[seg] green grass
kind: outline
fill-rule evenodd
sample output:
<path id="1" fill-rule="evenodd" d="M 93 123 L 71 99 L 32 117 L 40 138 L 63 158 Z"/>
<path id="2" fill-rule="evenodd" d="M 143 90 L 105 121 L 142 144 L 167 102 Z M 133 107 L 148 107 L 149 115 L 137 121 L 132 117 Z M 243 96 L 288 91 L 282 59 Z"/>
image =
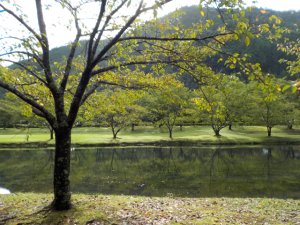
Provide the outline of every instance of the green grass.
<path id="1" fill-rule="evenodd" d="M 177 126 L 174 130 L 174 137 L 171 142 L 187 142 L 207 144 L 245 144 L 278 143 L 299 143 L 300 137 L 300 129 L 288 130 L 280 126 L 273 128 L 272 137 L 267 137 L 266 128 L 258 126 L 240 127 L 236 127 L 231 131 L 226 128 L 221 131 L 221 137 L 214 136 L 212 129 L 207 126 L 199 126 L 195 127 L 184 127 L 182 132 Z M 168 133 L 165 128 L 145 127 L 137 127 L 134 132 L 129 129 L 121 131 L 117 140 L 113 140 L 110 128 L 84 128 L 74 128 L 72 134 L 72 143 L 75 144 L 87 145 L 108 144 L 142 144 L 151 144 L 171 141 L 168 137 Z M 50 145 L 54 145 L 54 141 L 49 139 L 49 133 L 47 129 L 35 128 L 28 129 L 0 129 L 0 144 L 17 144 L 44 143 Z"/>
<path id="2" fill-rule="evenodd" d="M 274 199 L 252 198 L 174 198 L 170 196 L 158 198 L 123 196 L 93 195 L 89 195 L 77 194 L 73 195 L 73 207 L 71 210 L 62 212 L 54 212 L 44 208 L 51 203 L 52 196 L 48 194 L 18 193 L 13 195 L 0 196 L 0 224 L 45 224 L 49 225 L 56 224 L 297 224 L 300 220 L 300 201 L 288 199 L 286 200 Z"/>

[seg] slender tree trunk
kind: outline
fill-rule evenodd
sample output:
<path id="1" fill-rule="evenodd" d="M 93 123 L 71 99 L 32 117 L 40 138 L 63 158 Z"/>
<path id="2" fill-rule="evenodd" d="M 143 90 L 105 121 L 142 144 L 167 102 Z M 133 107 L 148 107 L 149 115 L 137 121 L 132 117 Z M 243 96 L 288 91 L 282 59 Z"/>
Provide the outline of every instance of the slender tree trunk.
<path id="1" fill-rule="evenodd" d="M 53 140 L 54 138 L 54 132 L 53 128 L 50 128 L 50 140 Z"/>
<path id="2" fill-rule="evenodd" d="M 220 129 L 213 128 L 215 135 L 215 136 L 220 137 L 221 136 L 220 133 Z"/>
<path id="3" fill-rule="evenodd" d="M 219 136 L 217 137 L 221 136 L 220 133 L 220 131 L 218 130 L 213 131 L 215 132 L 215 136 Z"/>
<path id="4" fill-rule="evenodd" d="M 273 128 L 268 126 L 267 129 L 268 137 L 271 137 L 272 129 Z"/>
<path id="5" fill-rule="evenodd" d="M 133 122 L 131 125 L 131 131 L 135 131 L 135 124 Z"/>
<path id="6" fill-rule="evenodd" d="M 229 124 L 228 129 L 231 130 L 232 130 L 232 124 Z"/>
<path id="7" fill-rule="evenodd" d="M 183 131 L 183 126 L 184 125 L 180 124 L 180 131 Z"/>
<path id="8" fill-rule="evenodd" d="M 169 134 L 169 138 L 172 139 L 173 137 L 172 132 L 172 128 L 170 128 L 168 127 Z"/>
<path id="9" fill-rule="evenodd" d="M 55 139 L 56 143 L 55 152 L 54 177 L 54 182 L 53 180 L 54 188 L 54 199 L 52 203 L 53 210 L 67 210 L 71 208 L 71 200 L 70 183 L 69 179 L 70 171 L 70 159 L 71 137 L 71 128 L 59 128 L 55 130 Z"/>
<path id="10" fill-rule="evenodd" d="M 290 131 L 291 130 L 293 129 L 293 124 L 291 123 L 289 123 L 287 127 Z"/>
<path id="11" fill-rule="evenodd" d="M 115 133 L 113 133 L 113 139 L 116 139 L 117 138 L 117 134 Z"/>

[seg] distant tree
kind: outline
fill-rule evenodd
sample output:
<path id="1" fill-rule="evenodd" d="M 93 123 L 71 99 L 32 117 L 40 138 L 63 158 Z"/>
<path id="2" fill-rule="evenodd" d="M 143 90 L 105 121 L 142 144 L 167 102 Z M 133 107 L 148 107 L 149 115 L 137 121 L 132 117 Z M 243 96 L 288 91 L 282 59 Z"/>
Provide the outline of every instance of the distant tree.
<path id="1" fill-rule="evenodd" d="M 253 82 L 248 85 L 251 91 L 252 97 L 252 106 L 250 111 L 252 123 L 263 124 L 267 129 L 267 135 L 270 137 L 272 134 L 272 128 L 277 125 L 284 124 L 284 111 L 286 103 L 282 94 L 279 90 L 280 86 L 276 81 L 272 79 L 267 89 L 263 84 L 257 82 Z"/>
<path id="2" fill-rule="evenodd" d="M 198 111 L 200 111 L 200 116 L 204 117 L 203 120 L 206 121 L 208 120 L 216 136 L 220 136 L 220 131 L 225 127 L 229 126 L 229 129 L 231 129 L 234 122 L 240 123 L 245 120 L 245 116 L 248 109 L 248 103 L 247 99 L 248 93 L 247 94 L 246 84 L 240 81 L 237 77 L 233 76 L 229 76 L 221 74 L 215 74 L 209 76 L 210 78 L 205 81 L 206 84 L 199 87 L 195 92 L 195 97 L 194 101 L 198 108 Z"/>
<path id="3" fill-rule="evenodd" d="M 199 115 L 204 118 L 202 120 L 207 121 L 211 126 L 215 134 L 215 136 L 221 136 L 220 131 L 228 125 L 228 116 L 225 105 L 224 104 L 221 99 L 221 95 L 218 89 L 217 89 L 213 86 L 204 86 L 206 87 L 201 87 L 197 92 L 196 96 L 197 96 L 194 100 L 194 102 L 197 106 L 199 111 Z"/>
<path id="4" fill-rule="evenodd" d="M 249 94 L 245 83 L 239 80 L 239 78 L 235 76 L 224 76 L 221 83 L 218 87 L 220 91 L 220 99 L 225 107 L 226 113 L 227 122 L 229 130 L 232 130 L 232 127 L 234 123 L 241 123 L 239 124 L 245 123 L 243 122 L 247 120 L 247 113 L 249 109 Z"/>
<path id="5" fill-rule="evenodd" d="M 141 100 L 141 104 L 147 109 L 149 116 L 154 123 L 158 123 L 160 125 L 164 125 L 167 127 L 169 134 L 169 138 L 173 139 L 173 129 L 177 122 L 179 118 L 183 116 L 186 112 L 189 106 L 190 94 L 187 88 L 184 87 L 183 84 L 175 80 L 171 75 L 166 75 L 161 79 L 165 79 L 167 85 L 158 89 L 153 89 L 146 91 L 149 93 Z"/>
<path id="6" fill-rule="evenodd" d="M 143 108 L 136 103 L 139 98 L 141 94 L 136 91 L 132 90 L 126 90 L 119 88 L 115 88 L 113 89 L 107 89 L 104 91 L 99 92 L 94 95 L 91 98 L 84 108 L 85 110 L 85 117 L 90 118 L 104 126 L 109 126 L 111 129 L 113 135 L 113 139 L 116 139 L 119 132 L 126 127 L 139 122 L 144 112 Z"/>
<path id="7" fill-rule="evenodd" d="M 0 127 L 4 129 L 8 128 L 9 127 L 13 127 L 17 125 L 23 118 L 20 109 L 17 105 L 10 101 L 6 99 L 1 99 L 0 102 Z"/>

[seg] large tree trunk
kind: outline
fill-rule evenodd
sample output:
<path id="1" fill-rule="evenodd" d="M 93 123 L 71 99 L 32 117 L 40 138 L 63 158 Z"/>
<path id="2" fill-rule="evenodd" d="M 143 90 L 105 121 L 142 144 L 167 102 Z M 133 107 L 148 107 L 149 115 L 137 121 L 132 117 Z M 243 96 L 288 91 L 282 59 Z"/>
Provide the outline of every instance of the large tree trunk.
<path id="1" fill-rule="evenodd" d="M 70 183 L 69 179 L 70 171 L 70 158 L 71 136 L 71 129 L 67 128 L 59 128 L 55 130 L 55 137 L 56 142 L 55 153 L 54 176 L 54 182 L 53 180 L 54 188 L 54 201 L 52 202 L 52 206 L 54 210 L 67 210 L 71 208 L 71 200 Z"/>

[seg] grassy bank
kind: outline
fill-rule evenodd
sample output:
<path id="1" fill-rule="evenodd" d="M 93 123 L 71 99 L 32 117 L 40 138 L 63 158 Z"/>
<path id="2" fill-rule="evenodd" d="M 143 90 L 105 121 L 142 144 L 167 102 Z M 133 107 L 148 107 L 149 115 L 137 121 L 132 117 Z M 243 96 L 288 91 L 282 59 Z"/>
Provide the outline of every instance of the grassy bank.
<path id="1" fill-rule="evenodd" d="M 19 193 L 14 195 L 0 196 L 0 224 L 87 224 L 297 224 L 300 220 L 300 200 L 294 200 L 267 199 L 251 198 L 201 198 L 197 199 L 189 198 L 175 198 L 169 197 L 159 198 L 120 196 L 94 195 L 86 195 L 78 194 L 73 196 L 73 200 L 74 206 L 72 210 L 65 212 L 52 212 L 44 208 L 50 203 L 52 196 L 47 194 L 33 194 L 29 193 L 23 194 Z"/>
<path id="2" fill-rule="evenodd" d="M 130 129 L 121 131 L 116 140 L 113 140 L 111 132 L 109 128 L 74 128 L 72 135 L 72 143 L 79 145 L 100 145 L 137 144 L 168 144 L 172 143 L 213 144 L 272 144 L 287 143 L 300 144 L 300 129 L 288 130 L 283 127 L 277 127 L 273 128 L 272 138 L 267 136 L 265 127 L 254 126 L 248 127 L 236 127 L 231 131 L 226 128 L 221 131 L 221 137 L 214 136 L 211 128 L 206 126 L 196 127 L 184 127 L 182 131 L 177 127 L 174 130 L 174 138 L 170 141 L 167 130 L 163 128 L 145 127 L 137 127 L 135 131 L 131 131 Z M 49 132 L 47 129 L 35 128 L 28 129 L 0 129 L 0 145 L 5 146 L 3 145 L 34 144 L 54 145 L 54 141 L 49 139 Z"/>

